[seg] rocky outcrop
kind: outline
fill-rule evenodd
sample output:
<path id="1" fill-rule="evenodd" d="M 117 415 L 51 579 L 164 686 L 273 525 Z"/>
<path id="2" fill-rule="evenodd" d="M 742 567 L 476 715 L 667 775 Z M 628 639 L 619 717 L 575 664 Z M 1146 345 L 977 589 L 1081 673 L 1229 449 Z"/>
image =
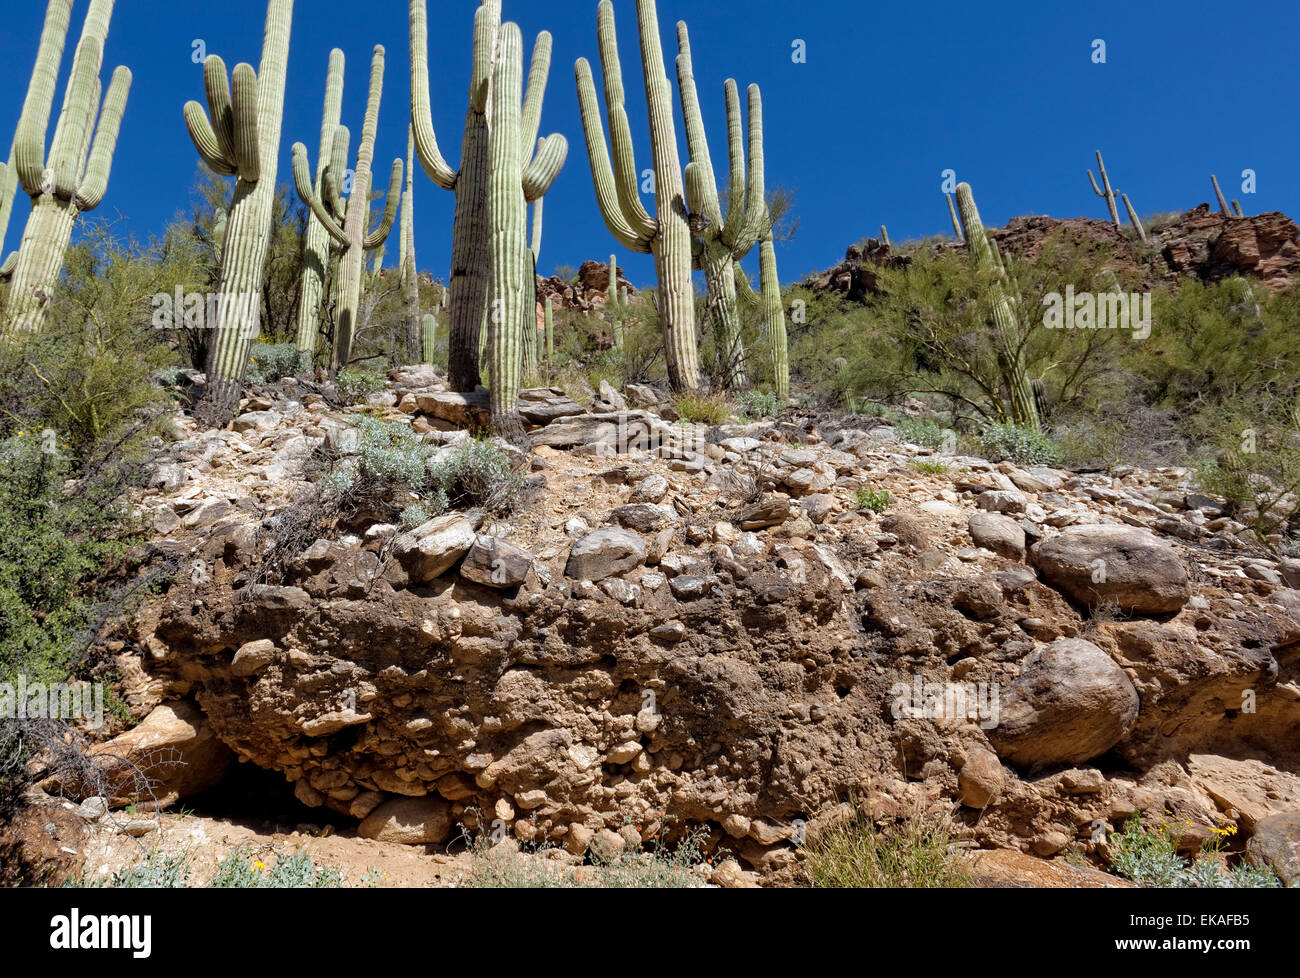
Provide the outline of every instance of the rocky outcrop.
<path id="1" fill-rule="evenodd" d="M 607 262 L 588 260 L 582 263 L 575 280 L 568 280 L 555 276 L 537 279 L 537 295 L 539 305 L 543 304 L 546 298 L 551 298 L 554 308 L 574 309 L 586 314 L 603 311 L 609 301 L 609 266 Z M 624 269 L 620 268 L 618 283 L 620 289 L 626 287 L 630 296 L 638 295 L 639 291 L 624 275 Z"/>

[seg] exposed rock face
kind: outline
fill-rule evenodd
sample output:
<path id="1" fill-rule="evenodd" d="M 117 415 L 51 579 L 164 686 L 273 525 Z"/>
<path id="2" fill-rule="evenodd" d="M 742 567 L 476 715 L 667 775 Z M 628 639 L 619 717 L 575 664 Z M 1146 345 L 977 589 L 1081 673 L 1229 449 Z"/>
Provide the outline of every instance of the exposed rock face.
<path id="1" fill-rule="evenodd" d="M 1258 824 L 1248 845 L 1247 854 L 1250 861 L 1257 866 L 1269 866 L 1286 886 L 1294 886 L 1300 883 L 1300 811 L 1291 811 L 1270 816 Z"/>
<path id="2" fill-rule="evenodd" d="M 1113 255 L 1111 265 L 1123 279 L 1138 279 L 1147 287 L 1185 277 L 1212 283 L 1238 274 L 1258 278 L 1271 290 L 1279 291 L 1300 275 L 1300 229 L 1292 219 L 1277 211 L 1239 218 L 1227 218 L 1204 203 L 1170 220 L 1154 226 L 1147 236 L 1158 257 L 1149 263 L 1135 251 L 1133 239 L 1107 221 L 1084 218 L 1056 219 L 1045 216 L 1016 217 L 991 233 L 1003 254 L 1031 261 L 1037 258 L 1048 238 L 1060 235 L 1065 241 L 1094 250 L 1103 249 Z M 850 246 L 843 261 L 828 270 L 805 278 L 804 285 L 816 291 L 831 291 L 857 302 L 878 291 L 876 268 L 905 266 L 909 258 L 894 254 L 887 245 L 870 238 L 864 245 Z M 962 247 L 951 241 L 934 245 L 935 253 Z"/>
<path id="3" fill-rule="evenodd" d="M 1110 749 L 1128 733 L 1138 716 L 1139 696 L 1126 675 L 1104 651 L 1086 640 L 1063 638 L 1025 658 L 1019 676 L 1000 700 L 1000 722 L 990 733 L 990 739 L 1001 757 L 1020 767 L 1089 761 Z"/>
<path id="4" fill-rule="evenodd" d="M 1047 582 L 1078 603 L 1093 608 L 1112 603 L 1122 612 L 1132 614 L 1161 614 L 1179 611 L 1191 598 L 1186 567 L 1171 546 L 1145 530 L 1120 526 L 1077 526 L 1066 528 L 1058 535 L 1035 546 L 1030 558 Z"/>
<path id="5" fill-rule="evenodd" d="M 603 310 L 609 302 L 609 267 L 607 262 L 588 260 L 583 262 L 579 269 L 576 282 L 571 282 L 555 276 L 537 280 L 537 291 L 539 307 L 549 296 L 554 307 L 576 309 L 587 314 Z M 630 296 L 639 295 L 639 290 L 628 281 L 620 266 L 618 283 L 620 288 L 626 287 Z"/>

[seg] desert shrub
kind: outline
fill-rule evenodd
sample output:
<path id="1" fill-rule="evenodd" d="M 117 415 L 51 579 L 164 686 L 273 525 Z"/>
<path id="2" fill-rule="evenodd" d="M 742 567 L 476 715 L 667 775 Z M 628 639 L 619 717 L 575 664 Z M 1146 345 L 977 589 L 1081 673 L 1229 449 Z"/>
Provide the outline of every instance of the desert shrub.
<path id="1" fill-rule="evenodd" d="M 39 432 L 23 430 L 0 442 L 0 564 L 0 679 L 8 680 L 21 671 L 32 681 L 60 681 L 67 677 L 107 609 L 99 607 L 103 594 L 94 584 L 106 567 L 123 557 L 131 544 L 126 508 L 119 503 L 124 487 L 119 471 L 104 467 L 65 488 L 65 481 L 75 473 L 65 448 Z"/>
<path id="2" fill-rule="evenodd" d="M 804 871 L 814 886 L 833 888 L 951 888 L 972 886 L 972 877 L 962 855 L 952 847 L 954 838 L 947 822 L 928 820 L 918 814 L 899 824 L 878 828 L 869 815 L 858 809 L 851 820 L 834 826 L 809 839 L 804 848 Z"/>
<path id="3" fill-rule="evenodd" d="M 687 393 L 675 398 L 672 405 L 679 418 L 686 422 L 713 425 L 724 424 L 732 415 L 732 406 L 725 394 L 719 393 L 702 394 L 698 393 Z"/>
<path id="4" fill-rule="evenodd" d="M 984 427 L 978 435 L 978 442 L 981 454 L 994 461 L 1006 460 L 1022 465 L 1042 465 L 1051 466 L 1060 464 L 1062 457 L 1061 450 L 1050 438 L 1031 429 L 1009 423 L 992 423 Z"/>
<path id="5" fill-rule="evenodd" d="M 1125 825 L 1124 832 L 1111 838 L 1113 849 L 1111 868 L 1120 875 L 1143 886 L 1189 888 L 1271 888 L 1281 885 L 1273 871 L 1241 864 L 1230 868 L 1221 850 L 1222 842 L 1235 832 L 1235 826 L 1227 826 L 1214 830 L 1214 837 L 1195 858 L 1188 859 L 1178 854 L 1176 827 L 1167 825 L 1151 828 L 1143 826 L 1139 815 L 1133 814 Z"/>
<path id="6" fill-rule="evenodd" d="M 945 442 L 945 432 L 942 426 L 933 419 L 925 418 L 914 418 L 904 416 L 894 422 L 893 426 L 901 438 L 905 441 L 913 444 L 936 449 L 941 448 Z"/>
<path id="7" fill-rule="evenodd" d="M 891 493 L 887 490 L 875 490 L 865 487 L 860 487 L 854 491 L 854 501 L 858 509 L 881 513 L 887 509 L 891 500 Z"/>
<path id="8" fill-rule="evenodd" d="M 247 373 L 247 380 L 252 383 L 273 383 L 285 377 L 295 377 L 310 368 L 310 355 L 298 350 L 295 342 L 274 343 L 256 342 L 250 346 L 250 361 Z"/>
<path id="9" fill-rule="evenodd" d="M 943 474 L 947 471 L 946 466 L 943 462 L 932 460 L 917 460 L 913 463 L 913 467 L 919 472 L 925 474 L 938 475 Z"/>
<path id="10" fill-rule="evenodd" d="M 480 507 L 497 512 L 510 512 L 518 503 L 523 491 L 523 476 L 514 469 L 509 454 L 492 440 L 480 438 L 462 442 L 434 467 L 430 480 L 450 505 Z"/>
<path id="11" fill-rule="evenodd" d="M 741 392 L 736 398 L 737 407 L 744 417 L 754 419 L 761 419 L 774 417 L 781 413 L 784 405 L 779 397 L 773 392 L 751 389 Z"/>
<path id="12" fill-rule="evenodd" d="M 241 849 L 232 850 L 219 862 L 205 883 L 195 865 L 195 854 L 190 849 L 171 853 L 154 846 L 133 864 L 107 875 L 88 877 L 83 874 L 71 877 L 63 883 L 63 887 L 124 888 L 184 888 L 202 885 L 211 888 L 339 888 L 350 885 L 341 869 L 327 864 L 318 864 L 305 852 L 277 856 L 272 865 Z M 356 885 L 367 887 L 377 885 L 382 875 L 372 867 Z"/>
<path id="13" fill-rule="evenodd" d="M 384 375 L 373 370 L 353 368 L 345 368 L 340 370 L 335 380 L 335 389 L 339 399 L 344 405 L 354 405 L 364 402 L 368 396 L 387 387 L 387 381 Z"/>
<path id="14" fill-rule="evenodd" d="M 413 503 L 405 507 L 402 511 L 399 518 L 402 525 L 408 529 L 413 529 L 441 515 L 446 510 L 446 497 L 440 490 L 436 498 Z"/>

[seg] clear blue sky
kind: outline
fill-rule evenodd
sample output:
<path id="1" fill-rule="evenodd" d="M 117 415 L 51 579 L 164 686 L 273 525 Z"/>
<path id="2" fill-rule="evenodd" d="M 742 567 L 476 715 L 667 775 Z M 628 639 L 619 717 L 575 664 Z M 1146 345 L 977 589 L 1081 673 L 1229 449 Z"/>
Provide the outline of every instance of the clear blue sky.
<path id="1" fill-rule="evenodd" d="M 1128 193 L 1141 214 L 1187 208 L 1212 198 L 1211 171 L 1250 213 L 1276 209 L 1300 215 L 1299 161 L 1300 4 L 1287 0 L 1228 5 L 1201 0 L 920 2 L 865 3 L 836 0 L 659 0 L 660 27 L 675 95 L 675 21 L 685 18 L 691 29 L 696 74 L 716 168 L 726 168 L 722 80 L 761 84 L 765 103 L 767 181 L 795 188 L 799 234 L 779 249 L 782 279 L 789 281 L 840 260 L 846 246 L 886 224 L 894 241 L 951 230 L 939 178 L 946 167 L 971 184 L 988 225 L 1025 213 L 1106 217 L 1105 203 L 1088 188 L 1085 172 L 1101 147 L 1115 187 Z M 259 61 L 266 0 L 118 0 L 106 49 L 104 81 L 115 64 L 127 64 L 135 77 L 102 216 L 120 212 L 137 235 L 159 230 L 177 210 L 188 211 L 198 163 L 180 115 L 183 101 L 203 98 L 202 69 L 190 59 L 196 37 L 228 62 Z M 289 147 L 302 140 L 316 157 L 327 53 L 337 44 L 348 58 L 343 122 L 359 130 L 371 46 L 385 44 L 388 64 L 377 151 L 380 172 L 405 151 L 409 107 L 407 0 L 298 0 L 293 30 L 279 180 L 290 183 Z M 538 30 L 550 29 L 556 43 L 541 132 L 563 132 L 570 141 L 570 158 L 546 201 L 541 271 L 616 252 L 637 283 L 653 280 L 651 261 L 615 248 L 596 207 L 576 103 L 573 62 L 586 55 L 598 69 L 594 0 L 504 0 L 504 17 L 520 22 L 528 53 Z M 475 0 L 434 0 L 429 5 L 433 110 L 440 145 L 456 166 L 466 102 Z M 8 143 L 20 111 L 45 10 L 42 0 L 10 1 L 0 47 L 0 141 Z M 420 172 L 415 183 L 419 266 L 445 277 L 449 261 L 453 199 Z M 614 0 L 638 166 L 650 164 L 634 0 Z M 20 192 L 5 248 L 16 248 L 29 207 Z M 86 5 L 77 0 L 55 111 Z M 1239 174 L 1247 167 L 1258 173 L 1258 194 L 1241 196 Z M 1107 42 L 1107 64 L 1091 63 L 1093 39 Z M 806 41 L 807 63 L 792 63 L 794 40 Z"/>

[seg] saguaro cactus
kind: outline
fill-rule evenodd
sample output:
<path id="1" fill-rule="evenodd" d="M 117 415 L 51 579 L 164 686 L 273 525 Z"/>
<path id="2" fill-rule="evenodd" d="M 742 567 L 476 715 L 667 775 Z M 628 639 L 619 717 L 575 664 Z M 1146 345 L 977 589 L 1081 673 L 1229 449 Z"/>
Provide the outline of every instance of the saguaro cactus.
<path id="1" fill-rule="evenodd" d="M 449 384 L 453 389 L 472 390 L 479 382 L 480 332 L 485 329 L 488 297 L 494 273 L 491 266 L 490 229 L 487 199 L 491 160 L 490 130 L 493 119 L 494 62 L 500 29 L 501 0 L 482 0 L 475 18 L 473 67 L 459 171 L 450 167 L 439 150 L 432 122 L 428 62 L 426 0 L 410 0 L 409 11 L 413 121 L 417 154 L 424 169 L 435 184 L 456 194 L 449 296 Z M 539 148 L 530 161 L 522 161 L 521 178 L 525 201 L 535 201 L 548 191 L 567 156 L 568 142 L 559 134 L 537 141 L 551 54 L 551 35 L 543 30 L 536 39 L 529 75 L 527 93 L 520 120 L 520 146 Z"/>
<path id="2" fill-rule="evenodd" d="M 338 191 L 347 159 L 345 126 L 336 128 L 333 155 L 321 182 L 332 204 L 328 207 L 313 185 L 306 147 L 300 142 L 292 146 L 294 182 L 298 193 L 342 252 L 338 272 L 338 296 L 334 341 L 330 364 L 331 373 L 335 373 L 350 362 L 352 345 L 359 310 L 366 251 L 381 248 L 392 229 L 401 195 L 403 164 L 400 158 L 394 159 L 384 214 L 375 231 L 368 230 L 374 146 L 383 85 L 385 49 L 377 44 L 373 52 L 367 106 L 343 223 L 339 224 L 335 216 L 339 204 Z"/>
<path id="3" fill-rule="evenodd" d="M 770 227 L 770 220 L 766 220 L 767 227 L 760 240 L 760 285 L 763 313 L 763 328 L 768 342 L 772 364 L 774 391 L 781 399 L 789 398 L 789 372 L 788 347 L 785 317 L 776 262 L 773 236 Z"/>
<path id="4" fill-rule="evenodd" d="M 1100 150 L 1096 150 L 1096 155 L 1103 188 L 1099 188 L 1091 170 L 1088 170 L 1088 176 L 1093 190 L 1097 196 L 1104 198 L 1107 202 L 1112 221 L 1117 229 L 1120 224 L 1116 203 L 1116 195 L 1110 184 L 1107 173 Z"/>
<path id="5" fill-rule="evenodd" d="M 694 317 L 691 234 L 684 202 L 684 187 L 671 106 L 671 88 L 665 70 L 654 0 L 637 0 L 638 25 L 651 137 L 656 216 L 649 216 L 639 196 L 640 173 L 635 163 L 618 52 L 613 7 L 610 0 L 601 0 L 598 7 L 597 28 L 614 162 L 611 166 L 589 61 L 581 57 L 574 66 L 588 154 L 598 203 L 607 227 L 618 242 L 633 252 L 654 254 L 657 276 L 658 304 L 670 383 L 675 390 L 690 391 L 699 388 L 699 366 Z"/>
<path id="6" fill-rule="evenodd" d="M 309 354 L 314 354 L 320 330 L 320 306 L 331 255 L 330 236 L 314 213 L 309 210 L 303 248 L 303 263 L 297 321 L 297 350 Z M 335 131 L 340 125 L 345 61 L 343 52 L 335 47 L 329 56 L 320 143 L 320 153 L 315 183 L 316 193 L 322 193 L 324 173 L 329 162 Z"/>
<path id="7" fill-rule="evenodd" d="M 954 204 L 952 195 L 945 193 L 945 195 L 956 240 L 960 244 L 965 244 L 964 237 L 962 230 Z"/>
<path id="8" fill-rule="evenodd" d="M 1121 198 L 1124 205 L 1131 224 L 1139 238 L 1144 244 L 1147 240 L 1147 235 L 1142 223 L 1128 198 L 1127 194 L 1121 194 Z"/>
<path id="9" fill-rule="evenodd" d="M 414 174 L 414 140 L 413 127 L 408 126 L 408 143 L 406 161 L 406 182 L 401 205 L 400 243 L 401 251 L 399 270 L 405 297 L 408 357 L 413 360 L 420 355 L 421 347 L 421 325 L 418 269 L 416 265 L 413 198 Z"/>
<path id="10" fill-rule="evenodd" d="M 269 0 L 261 62 L 257 72 L 247 63 L 237 64 L 228 82 L 223 60 L 214 54 L 205 59 L 204 74 L 209 116 L 197 101 L 186 102 L 184 114 L 191 139 L 204 162 L 217 173 L 238 176 L 228 220 L 217 287 L 216 320 L 212 325 L 207 364 L 208 388 L 197 413 L 205 422 L 220 423 L 231 417 L 237 404 L 249 358 L 248 352 L 259 331 L 260 295 L 271 236 L 293 0 Z"/>
<path id="11" fill-rule="evenodd" d="M 762 234 L 766 209 L 761 95 L 757 84 L 748 88 L 749 172 L 747 177 L 738 88 L 733 78 L 724 82 L 730 169 L 727 210 L 723 215 L 696 89 L 688 30 L 684 22 L 677 23 L 678 53 L 676 62 L 680 96 L 691 160 L 685 170 L 686 198 L 692 212 L 692 226 L 701 245 L 700 261 L 705 273 L 715 344 L 715 371 L 724 386 L 733 387 L 743 383 L 744 350 L 737 305 L 733 264 L 747 255 Z"/>
<path id="12" fill-rule="evenodd" d="M 17 261 L 17 252 L 12 253 L 5 259 L 3 255 L 3 244 L 12 211 L 17 181 L 12 149 L 7 164 L 0 164 L 0 260 L 0 280 L 10 278 Z"/>
<path id="13" fill-rule="evenodd" d="M 1221 189 L 1216 175 L 1212 174 L 1211 179 L 1215 194 L 1222 213 L 1225 217 L 1230 218 L 1237 216 L 1241 216 L 1240 206 L 1236 205 L 1236 214 L 1230 209 Z"/>
<path id="14" fill-rule="evenodd" d="M 100 109 L 102 55 L 114 4 L 113 0 L 92 0 L 74 57 L 61 111 L 47 158 L 46 135 L 58 73 L 71 14 L 72 0 L 50 0 L 34 69 L 15 136 L 14 163 L 17 178 L 33 203 L 13 270 L 6 312 L 7 331 L 26 334 L 40 329 L 47 315 L 47 303 L 56 286 L 76 216 L 98 206 L 106 192 L 113 157 L 132 78 L 126 67 L 116 68 Z"/>
<path id="15" fill-rule="evenodd" d="M 422 316 L 422 363 L 433 364 L 436 353 L 436 342 L 437 320 L 436 315 L 430 313 Z"/>
<path id="16" fill-rule="evenodd" d="M 492 279 L 489 320 L 490 382 L 492 423 L 496 433 L 509 440 L 522 443 L 524 434 L 517 407 L 521 376 L 530 350 L 535 354 L 535 340 L 525 331 L 535 329 L 535 304 L 526 301 L 531 294 L 531 264 L 526 237 L 527 210 L 523 176 L 523 145 L 532 146 L 531 136 L 525 144 L 521 139 L 522 61 L 522 36 L 517 25 L 508 21 L 500 26 L 493 75 L 493 95 L 488 198 Z"/>
<path id="17" fill-rule="evenodd" d="M 552 363 L 554 356 L 553 304 L 550 296 L 545 299 L 544 306 L 545 355 L 547 363 Z"/>
<path id="18" fill-rule="evenodd" d="M 956 198 L 968 250 L 979 267 L 995 270 L 999 277 L 993 304 L 993 318 L 998 337 L 998 361 L 1012 422 L 1040 430 L 1040 419 L 1019 340 L 1017 323 L 1011 302 L 1002 287 L 1000 280 L 1004 270 L 994 245 L 987 237 L 969 185 L 963 182 L 956 187 Z"/>

